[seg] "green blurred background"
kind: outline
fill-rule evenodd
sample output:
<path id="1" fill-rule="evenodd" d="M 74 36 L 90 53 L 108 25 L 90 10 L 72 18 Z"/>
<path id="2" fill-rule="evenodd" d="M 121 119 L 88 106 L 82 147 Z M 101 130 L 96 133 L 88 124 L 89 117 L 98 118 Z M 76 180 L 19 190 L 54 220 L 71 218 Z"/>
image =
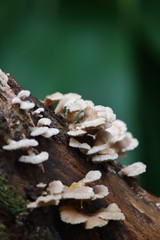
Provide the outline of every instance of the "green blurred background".
<path id="1" fill-rule="evenodd" d="M 0 68 L 9 73 L 26 89 L 31 90 L 32 94 L 38 98 L 43 99 L 45 95 L 58 91 L 65 93 L 70 92 L 75 92 L 81 94 L 83 98 L 93 100 L 95 103 L 112 107 L 118 118 L 126 122 L 128 126 L 128 130 L 132 132 L 135 137 L 139 139 L 140 143 L 139 147 L 132 152 L 128 152 L 127 157 L 120 162 L 127 164 L 137 161 L 142 161 L 147 164 L 147 172 L 140 179 L 142 185 L 149 191 L 159 196 L 160 194 L 159 184 L 160 180 L 159 147 L 159 140 L 158 135 L 160 131 L 159 116 L 159 100 L 160 90 L 159 86 L 160 64 L 160 0 L 99 0 L 95 1 L 85 0 L 78 1 L 56 0 L 16 0 L 10 1 L 4 0 L 0 0 Z"/>

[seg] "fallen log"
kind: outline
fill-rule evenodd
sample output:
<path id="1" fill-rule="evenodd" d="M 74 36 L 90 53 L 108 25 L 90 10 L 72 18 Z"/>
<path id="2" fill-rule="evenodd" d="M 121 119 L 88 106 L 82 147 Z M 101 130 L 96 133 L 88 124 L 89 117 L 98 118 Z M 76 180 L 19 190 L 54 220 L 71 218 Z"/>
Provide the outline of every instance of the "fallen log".
<path id="1" fill-rule="evenodd" d="M 0 239 L 5 240 L 39 240 L 43 239 L 48 240 L 59 239 L 82 240 L 90 239 L 99 240 L 105 239 L 110 240 L 160 240 L 160 211 L 158 207 L 159 199 L 147 192 L 139 186 L 135 177 L 124 176 L 118 173 L 123 167 L 116 161 L 108 161 L 100 164 L 96 164 L 89 160 L 87 156 L 82 152 L 69 146 L 68 128 L 68 124 L 64 118 L 59 114 L 55 114 L 53 110 L 42 102 L 30 95 L 27 96 L 27 102 L 34 104 L 33 108 L 20 107 L 18 102 L 13 104 L 13 100 L 19 93 L 22 89 L 12 77 L 1 72 L 0 75 L 0 173 Z M 103 227 L 98 227 L 88 230 L 85 229 L 83 224 L 72 225 L 63 222 L 60 217 L 59 206 L 52 204 L 48 206 L 31 209 L 27 208 L 28 204 L 35 201 L 42 193 L 42 188 L 37 187 L 37 184 L 42 183 L 48 184 L 55 180 L 59 180 L 66 186 L 70 186 L 73 182 L 77 182 L 84 178 L 87 173 L 96 169 L 101 172 L 102 176 L 98 183 L 108 187 L 109 194 L 102 199 L 98 199 L 93 201 L 88 200 L 80 202 L 76 200 L 65 199 L 61 201 L 60 206 L 64 204 L 69 204 L 76 207 L 85 213 L 90 214 L 100 209 L 105 209 L 109 204 L 116 203 L 126 218 L 122 221 L 110 221 Z M 29 164 L 18 161 L 22 155 L 26 156 L 28 149 L 22 148 L 14 150 L 13 144 L 10 150 L 3 148 L 11 143 L 19 141 L 23 139 L 31 139 L 37 141 L 38 145 L 34 149 L 34 155 L 43 152 L 49 153 L 49 158 L 42 163 L 36 164 Z M 43 117 L 51 120 L 51 127 L 59 130 L 59 134 L 47 138 L 42 135 L 31 137 L 31 131 L 37 124 L 39 117 L 33 112 L 39 108 L 44 108 Z"/>

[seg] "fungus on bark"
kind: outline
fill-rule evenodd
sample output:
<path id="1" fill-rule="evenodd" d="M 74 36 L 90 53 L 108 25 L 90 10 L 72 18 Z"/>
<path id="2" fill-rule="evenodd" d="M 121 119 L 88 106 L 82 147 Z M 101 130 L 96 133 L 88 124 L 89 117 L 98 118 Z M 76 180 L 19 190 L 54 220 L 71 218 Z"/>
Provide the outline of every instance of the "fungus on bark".
<path id="1" fill-rule="evenodd" d="M 137 162 L 135 163 L 134 163 L 121 169 L 119 173 L 121 175 L 125 175 L 129 177 L 131 177 L 136 176 L 145 172 L 146 170 L 146 165 L 141 162 Z"/>
<path id="2" fill-rule="evenodd" d="M 114 223 L 109 225 L 101 230 L 90 230 L 89 235 L 83 231 L 82 239 L 86 239 L 87 236 L 96 237 L 96 240 L 101 238 L 114 239 L 112 238 L 120 239 L 141 240 L 150 239 L 159 240 L 160 233 L 159 200 L 142 189 L 136 183 L 135 176 L 145 171 L 145 166 L 141 164 L 125 167 L 121 166 L 118 161 L 122 153 L 126 151 L 131 150 L 137 146 L 138 142 L 127 130 L 126 124 L 119 120 L 116 120 L 116 116 L 110 107 L 97 106 L 91 101 L 83 100 L 80 95 L 72 93 L 68 94 L 57 93 L 45 98 L 45 101 L 39 101 L 31 96 L 29 91 L 21 90 L 20 86 L 14 81 L 10 75 L 7 75 L 0 70 L 0 100 L 2 105 L 0 115 L 0 127 L 1 156 L 0 171 L 5 172 L 11 184 L 15 185 L 18 191 L 23 198 L 31 202 L 27 205 L 28 208 L 26 217 L 24 212 L 14 217 L 7 210 L 1 217 L 6 224 L 5 214 L 7 213 L 7 221 L 13 225 L 9 228 L 10 236 L 16 236 L 18 240 L 22 240 L 24 235 L 30 233 L 31 228 L 35 229 L 40 226 L 51 226 L 58 225 L 59 230 L 63 225 L 64 229 L 61 233 L 64 239 L 69 239 L 73 240 L 77 238 L 73 228 L 67 227 L 62 224 L 57 214 L 59 209 L 62 221 L 74 224 L 79 223 L 84 223 L 86 229 L 90 229 L 107 225 L 109 220 L 121 220 L 114 230 Z M 43 161 L 42 156 L 49 160 L 44 163 L 44 170 L 37 168 L 32 164 L 24 165 L 12 160 L 20 159 L 26 162 L 38 163 Z M 3 188 L 0 184 L 0 205 L 1 201 L 4 196 Z M 22 104 L 28 103 L 28 109 L 19 110 Z M 40 119 L 50 119 L 47 126 Z M 37 136 L 44 136 L 48 137 L 59 134 L 59 135 L 49 139 L 43 138 Z M 76 143 L 73 148 L 68 146 L 70 141 Z M 56 103 L 54 113 L 49 106 Z M 22 218 L 21 224 L 16 228 L 17 221 Z M 6 208 L 5 203 L 10 204 L 7 197 L 3 203 Z M 45 209 L 39 208 L 34 211 L 34 208 L 49 206 Z M 86 144 L 87 149 L 80 148 Z M 40 129 L 46 130 L 40 134 Z M 77 146 L 83 153 L 77 151 Z M 28 139 L 31 134 L 33 139 Z M 82 228 L 76 228 L 81 232 Z M 37 142 L 33 137 L 37 137 Z M 25 152 L 29 152 L 26 157 Z M 96 185 L 94 181 L 99 181 Z M 4 210 L 1 207 L 0 212 Z M 29 109 L 34 106 L 33 110 Z M 125 177 L 121 176 L 126 173 Z M 71 235 L 69 230 L 72 229 Z M 84 176 L 87 171 L 89 173 Z M 37 130 L 39 133 L 35 134 Z"/>
<path id="3" fill-rule="evenodd" d="M 6 150 L 10 151 L 19 149 L 24 148 L 34 147 L 38 145 L 38 142 L 36 140 L 32 139 L 24 139 L 17 141 L 13 140 L 9 140 L 9 144 L 8 145 L 4 145 L 2 148 L 5 150 Z"/>
<path id="4" fill-rule="evenodd" d="M 94 213 L 90 214 L 86 214 L 81 211 L 79 211 L 70 206 L 64 206 L 60 207 L 60 210 L 61 220 L 67 223 L 74 224 L 85 223 L 85 229 L 91 229 L 95 227 L 102 227 L 106 225 L 107 225 L 109 220 L 125 220 L 125 216 L 124 215 L 121 211 L 117 205 L 118 204 L 112 203 L 114 204 L 110 204 L 107 208 L 101 209 L 98 211 Z"/>

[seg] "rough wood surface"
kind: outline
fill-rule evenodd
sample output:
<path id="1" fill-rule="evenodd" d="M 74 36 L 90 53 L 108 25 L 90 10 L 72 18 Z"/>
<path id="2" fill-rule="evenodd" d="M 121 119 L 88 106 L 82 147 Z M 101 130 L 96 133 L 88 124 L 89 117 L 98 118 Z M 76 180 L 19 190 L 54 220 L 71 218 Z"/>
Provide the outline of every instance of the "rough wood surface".
<path id="1" fill-rule="evenodd" d="M 40 165 L 34 165 L 17 162 L 17 160 L 22 154 L 27 153 L 23 150 L 11 151 L 4 151 L 1 146 L 6 145 L 8 139 L 20 140 L 25 137 L 30 139 L 30 128 L 36 125 L 37 121 L 37 117 L 33 115 L 31 111 L 26 112 L 11 104 L 12 98 L 22 89 L 20 87 L 10 75 L 6 87 L 3 81 L 0 81 L 0 175 L 0 240 L 29 240 L 39 240 L 43 239 L 48 240 L 54 239 L 71 240 L 87 240 L 91 239 L 98 240 L 160 240 L 160 211 L 154 203 L 160 202 L 160 199 L 149 194 L 138 185 L 135 178 L 123 177 L 119 176 L 117 172 L 121 169 L 121 165 L 115 162 L 96 165 L 86 160 L 85 156 L 78 150 L 73 149 L 68 146 L 67 129 L 67 124 L 61 116 L 55 115 L 53 111 L 44 105 L 38 100 L 30 95 L 29 100 L 35 103 L 36 107 L 45 107 L 44 117 L 49 117 L 52 121 L 52 127 L 56 127 L 60 130 L 60 134 L 48 139 L 41 137 L 36 137 L 39 143 L 37 150 L 42 151 L 47 151 L 49 154 L 49 160 L 43 163 L 43 167 Z M 71 225 L 61 222 L 59 214 L 58 207 L 54 206 L 39 208 L 30 211 L 26 209 L 26 202 L 35 200 L 40 193 L 36 185 L 40 182 L 48 183 L 54 180 L 61 180 L 64 184 L 68 185 L 75 181 L 82 179 L 89 170 L 100 170 L 102 173 L 102 178 L 97 182 L 106 185 L 109 189 L 109 195 L 102 200 L 97 200 L 90 204 L 89 201 L 84 203 L 84 210 L 92 211 L 106 206 L 111 203 L 116 203 L 120 208 L 126 217 L 126 221 L 111 221 L 104 227 L 91 230 L 85 230 L 83 224 L 75 225 Z"/>

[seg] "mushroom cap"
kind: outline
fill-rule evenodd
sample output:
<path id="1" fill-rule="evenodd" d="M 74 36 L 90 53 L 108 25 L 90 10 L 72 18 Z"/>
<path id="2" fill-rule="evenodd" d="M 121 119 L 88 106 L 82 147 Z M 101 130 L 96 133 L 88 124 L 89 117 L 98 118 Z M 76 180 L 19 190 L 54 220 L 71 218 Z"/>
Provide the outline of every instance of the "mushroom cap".
<path id="1" fill-rule="evenodd" d="M 47 95 L 45 98 L 45 105 L 50 106 L 55 103 L 59 101 L 63 98 L 64 95 L 62 93 L 58 92 L 54 93 L 50 95 Z"/>
<path id="2" fill-rule="evenodd" d="M 47 184 L 41 182 L 36 185 L 38 188 L 42 188 L 46 187 Z"/>
<path id="3" fill-rule="evenodd" d="M 24 139 L 17 141 L 11 140 L 9 144 L 2 147 L 4 150 L 14 150 L 23 148 L 34 147 L 38 145 L 38 142 L 36 140 L 32 139 Z"/>
<path id="4" fill-rule="evenodd" d="M 78 99 L 74 101 L 67 104 L 66 105 L 66 110 L 70 112 L 75 112 L 84 110 L 87 106 L 87 104 L 84 100 L 80 99 Z"/>
<path id="5" fill-rule="evenodd" d="M 75 93 L 71 93 L 63 95 L 63 97 L 59 102 L 55 110 L 56 115 L 57 114 L 62 112 L 64 107 L 65 107 L 69 104 L 81 98 L 81 96 Z"/>
<path id="6" fill-rule="evenodd" d="M 97 185 L 93 187 L 94 195 L 92 199 L 93 200 L 94 200 L 98 198 L 99 199 L 103 198 L 109 194 L 108 189 L 106 186 L 102 185 Z"/>
<path id="7" fill-rule="evenodd" d="M 6 82 L 8 82 L 8 77 L 0 68 L 0 78 Z"/>
<path id="8" fill-rule="evenodd" d="M 108 154 L 100 155 L 96 155 L 92 157 L 92 161 L 98 163 L 100 163 L 106 161 L 114 160 L 118 158 L 118 154 L 116 153 L 112 153 L 114 154 Z"/>
<path id="9" fill-rule="evenodd" d="M 160 203 L 155 203 L 155 204 L 160 210 Z"/>
<path id="10" fill-rule="evenodd" d="M 94 181 L 96 181 L 100 179 L 102 175 L 100 171 L 98 170 L 93 170 L 89 171 L 86 175 L 81 181 L 84 183 L 90 183 Z"/>
<path id="11" fill-rule="evenodd" d="M 107 145 L 106 144 L 102 144 L 104 145 L 94 146 L 90 149 L 89 150 L 87 153 L 87 155 L 92 155 L 106 149 L 107 147 Z"/>
<path id="12" fill-rule="evenodd" d="M 126 132 L 126 133 L 123 139 L 122 140 L 115 143 L 115 147 L 117 148 L 118 152 L 125 152 L 131 150 L 132 150 L 137 147 L 139 143 L 137 139 L 135 138 L 133 138 L 132 134 L 130 132 Z"/>
<path id="13" fill-rule="evenodd" d="M 96 227 L 102 227 L 108 224 L 108 220 L 106 220 L 102 219 L 95 215 L 96 216 L 92 215 L 94 216 L 89 216 L 86 222 L 85 223 L 85 229 L 92 229 Z"/>
<path id="14" fill-rule="evenodd" d="M 40 113 L 45 111 L 45 109 L 43 108 L 38 108 L 32 113 L 35 115 L 41 114 Z"/>
<path id="15" fill-rule="evenodd" d="M 70 138 L 69 145 L 70 146 L 76 148 L 85 149 L 89 150 L 91 147 L 86 143 L 81 143 L 75 139 L 74 138 Z"/>
<path id="16" fill-rule="evenodd" d="M 112 135 L 112 141 L 113 143 L 119 141 L 123 139 L 127 130 L 127 126 L 126 125 L 123 121 L 119 120 L 115 120 L 112 124 L 112 126 L 106 130 Z"/>
<path id="17" fill-rule="evenodd" d="M 106 121 L 107 124 L 108 122 L 107 126 L 111 126 L 110 125 L 114 120 L 115 122 L 116 116 L 113 112 L 113 111 L 110 107 L 106 107 L 99 105 L 98 105 L 93 108 L 96 110 L 98 118 L 99 117 L 104 117 Z"/>
<path id="18" fill-rule="evenodd" d="M 12 104 L 20 104 L 21 103 L 21 99 L 18 97 L 16 97 L 12 99 Z"/>
<path id="19" fill-rule="evenodd" d="M 103 118 L 98 118 L 93 120 L 87 121 L 85 121 L 81 123 L 77 124 L 76 130 L 77 129 L 84 129 L 84 130 L 97 128 L 105 124 L 105 119 Z"/>
<path id="20" fill-rule="evenodd" d="M 19 159 L 20 162 L 35 164 L 38 164 L 43 162 L 47 160 L 48 160 L 49 156 L 48 152 L 41 152 L 41 153 L 37 155 L 33 154 L 28 156 L 21 156 Z"/>
<path id="21" fill-rule="evenodd" d="M 146 165 L 141 162 L 137 162 L 135 163 L 134 163 L 121 169 L 122 170 L 118 173 L 121 175 L 126 175 L 130 177 L 136 176 L 145 172 L 146 172 Z"/>
<path id="22" fill-rule="evenodd" d="M 123 142 L 126 141 L 128 142 L 128 145 L 124 148 L 121 150 L 124 152 L 130 150 L 132 150 L 137 147 L 139 143 L 137 139 L 135 137 L 134 139 L 132 135 L 129 131 L 127 134 L 126 132 L 126 135 L 124 139 L 122 140 Z"/>
<path id="23" fill-rule="evenodd" d="M 34 127 L 31 133 L 29 134 L 32 136 L 38 136 L 43 134 L 47 132 L 46 131 L 50 128 L 46 127 Z"/>
<path id="24" fill-rule="evenodd" d="M 60 130 L 59 132 L 59 129 L 55 128 L 48 128 L 48 130 L 43 134 L 42 135 L 43 137 L 48 138 L 49 138 L 55 135 L 59 134 Z"/>
<path id="25" fill-rule="evenodd" d="M 92 188 L 87 186 L 80 186 L 76 188 L 71 189 L 73 188 L 71 187 L 64 187 L 64 190 L 62 196 L 63 199 L 81 199 L 79 200 L 86 199 L 91 199 L 93 197 L 94 193 Z"/>
<path id="26" fill-rule="evenodd" d="M 20 104 L 20 109 L 24 110 L 28 110 L 34 108 L 35 107 L 35 103 L 33 103 L 29 101 L 21 101 Z"/>
<path id="27" fill-rule="evenodd" d="M 17 97 L 21 99 L 22 100 L 23 100 L 28 97 L 29 97 L 31 93 L 30 92 L 29 90 L 22 90 L 18 93 Z"/>
<path id="28" fill-rule="evenodd" d="M 107 220 L 125 220 L 125 216 L 124 215 L 121 211 L 117 204 L 113 203 L 114 204 L 110 204 L 107 208 L 101 210 L 98 214 L 100 218 Z"/>
<path id="29" fill-rule="evenodd" d="M 48 118 L 43 118 L 39 119 L 39 120 L 37 124 L 37 126 L 44 126 L 42 125 L 50 126 L 52 121 Z"/>
<path id="30" fill-rule="evenodd" d="M 70 136 L 76 137 L 77 136 L 82 136 L 86 134 L 88 132 L 84 130 L 70 130 L 72 131 L 68 131 L 67 134 Z"/>
<path id="31" fill-rule="evenodd" d="M 64 222 L 72 224 L 76 224 L 85 223 L 85 229 L 91 229 L 95 227 L 100 227 L 105 226 L 108 222 L 108 220 L 101 219 L 97 214 L 88 215 L 80 212 L 72 207 L 73 206 L 66 206 L 68 205 L 60 207 L 60 212 L 61 220 Z"/>
<path id="32" fill-rule="evenodd" d="M 78 224 L 83 223 L 87 221 L 87 216 L 84 214 L 77 211 L 77 210 L 70 206 L 64 206 L 60 207 L 60 212 L 61 220 L 64 222 L 72 224 Z"/>
<path id="33" fill-rule="evenodd" d="M 55 181 L 51 181 L 53 182 L 49 183 L 49 185 L 47 189 L 50 194 L 58 194 L 63 192 L 64 186 L 61 181 L 57 180 Z"/>
<path id="34" fill-rule="evenodd" d="M 57 195 L 51 195 L 41 196 L 37 198 L 35 202 L 32 202 L 27 205 L 27 208 L 36 208 L 41 206 L 54 205 L 58 205 L 60 198 L 61 200 L 61 195 L 59 194 L 55 194 Z"/>

